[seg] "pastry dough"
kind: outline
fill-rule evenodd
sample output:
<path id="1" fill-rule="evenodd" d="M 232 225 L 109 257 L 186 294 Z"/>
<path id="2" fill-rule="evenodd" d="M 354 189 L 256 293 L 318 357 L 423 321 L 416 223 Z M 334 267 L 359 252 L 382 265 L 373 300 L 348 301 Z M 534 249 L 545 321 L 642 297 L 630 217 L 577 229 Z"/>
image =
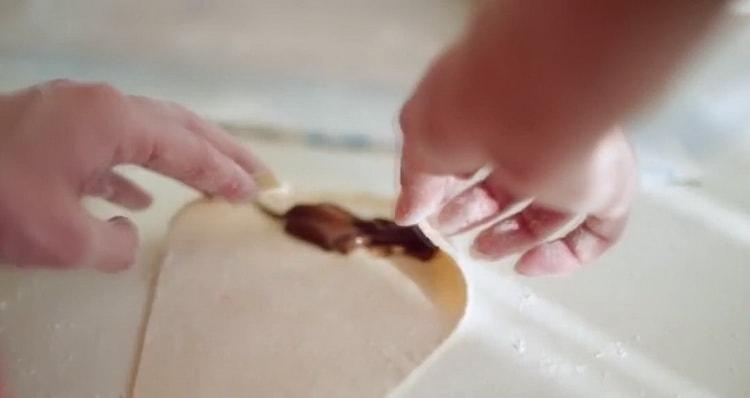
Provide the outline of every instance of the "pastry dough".
<path id="1" fill-rule="evenodd" d="M 279 222 L 263 214 L 251 205 L 235 206 L 220 202 L 199 202 L 188 206 L 174 219 L 146 331 L 134 388 L 134 398 L 201 397 L 382 397 L 397 385 L 435 349 L 453 330 L 462 316 L 466 302 L 466 287 L 459 269 L 450 258 L 442 253 L 427 263 L 404 257 L 380 257 L 361 249 L 347 256 L 322 250 L 285 234 Z M 387 202 L 365 197 L 353 198 L 325 197 L 326 201 L 339 203 L 364 216 L 374 215 L 388 209 Z"/>

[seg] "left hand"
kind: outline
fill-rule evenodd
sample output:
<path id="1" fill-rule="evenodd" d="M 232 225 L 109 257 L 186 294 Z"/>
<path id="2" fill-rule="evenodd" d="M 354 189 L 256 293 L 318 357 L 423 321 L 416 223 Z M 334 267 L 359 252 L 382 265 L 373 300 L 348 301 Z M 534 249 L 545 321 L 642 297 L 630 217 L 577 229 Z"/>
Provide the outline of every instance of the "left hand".
<path id="1" fill-rule="evenodd" d="M 206 194 L 237 201 L 249 198 L 256 189 L 255 176 L 266 171 L 265 167 L 227 133 L 177 104 L 124 94 L 109 85 L 58 80 L 37 85 L 9 95 L 0 95 L 0 260 L 21 266 L 43 266 L 59 268 L 88 267 L 106 271 L 119 271 L 134 263 L 138 238 L 135 226 L 123 216 L 101 221 L 89 214 L 79 202 L 83 196 L 97 196 L 130 209 L 142 209 L 150 204 L 151 196 L 134 183 L 111 169 L 118 164 L 136 164 L 180 181 Z"/>

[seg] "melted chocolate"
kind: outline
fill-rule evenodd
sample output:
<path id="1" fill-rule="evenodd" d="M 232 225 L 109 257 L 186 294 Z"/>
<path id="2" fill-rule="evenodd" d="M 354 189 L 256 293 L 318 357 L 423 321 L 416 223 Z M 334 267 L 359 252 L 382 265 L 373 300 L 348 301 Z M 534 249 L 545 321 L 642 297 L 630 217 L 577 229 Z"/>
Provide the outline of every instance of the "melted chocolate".
<path id="1" fill-rule="evenodd" d="M 344 209 L 336 205 L 327 203 L 296 205 L 285 213 L 282 217 L 285 221 L 285 228 L 286 232 L 298 238 L 314 244 L 328 251 L 336 251 L 345 254 L 359 247 L 366 247 L 387 255 L 397 253 L 402 253 L 424 261 L 431 259 L 438 250 L 436 246 L 432 244 L 416 226 L 405 227 L 397 225 L 393 221 L 381 218 L 367 219 L 361 219 Z"/>

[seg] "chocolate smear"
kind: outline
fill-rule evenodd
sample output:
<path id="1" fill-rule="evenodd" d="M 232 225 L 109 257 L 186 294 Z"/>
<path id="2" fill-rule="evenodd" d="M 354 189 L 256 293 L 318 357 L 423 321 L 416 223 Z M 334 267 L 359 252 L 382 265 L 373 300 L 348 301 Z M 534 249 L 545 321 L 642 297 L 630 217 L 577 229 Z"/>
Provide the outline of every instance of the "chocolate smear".
<path id="1" fill-rule="evenodd" d="M 285 231 L 291 235 L 316 245 L 328 251 L 337 251 L 344 254 L 348 253 L 357 248 L 364 247 L 385 255 L 402 253 L 423 261 L 429 260 L 439 251 L 416 226 L 403 227 L 396 224 L 391 220 L 382 218 L 366 219 L 359 218 L 340 206 L 328 203 L 318 204 L 300 204 L 293 207 L 280 217 L 285 221 Z"/>

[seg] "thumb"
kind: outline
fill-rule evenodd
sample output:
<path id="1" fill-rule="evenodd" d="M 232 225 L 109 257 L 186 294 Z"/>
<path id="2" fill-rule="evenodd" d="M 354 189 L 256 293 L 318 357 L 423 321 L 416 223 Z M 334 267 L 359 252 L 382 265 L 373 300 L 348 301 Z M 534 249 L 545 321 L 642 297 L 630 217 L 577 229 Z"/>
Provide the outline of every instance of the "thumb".
<path id="1" fill-rule="evenodd" d="M 115 217 L 107 221 L 95 218 L 84 209 L 77 197 L 53 186 L 48 186 L 44 194 L 27 195 L 27 206 L 20 206 L 15 215 L 15 223 L 17 232 L 12 235 L 15 239 L 4 244 L 6 259 L 21 266 L 42 266 L 62 269 L 85 268 L 92 268 L 108 272 L 115 272 L 125 269 L 134 262 L 138 238 L 135 226 L 125 217 Z M 51 202 L 47 198 L 55 198 Z"/>
<path id="2" fill-rule="evenodd" d="M 114 217 L 106 221 L 98 219 L 90 215 L 86 215 L 91 233 L 91 241 L 89 246 L 88 263 L 84 265 L 106 272 L 118 272 L 126 269 L 134 263 L 138 244 L 138 236 L 136 228 L 130 220 L 121 216 Z"/>
<path id="3" fill-rule="evenodd" d="M 451 176 L 437 174 L 427 171 L 424 167 L 424 162 L 420 161 L 418 154 L 419 147 L 408 139 L 405 139 L 402 151 L 400 177 L 401 191 L 396 203 L 395 221 L 402 225 L 414 225 L 438 211 L 442 203 L 446 199 L 447 191 L 451 181 Z"/>

